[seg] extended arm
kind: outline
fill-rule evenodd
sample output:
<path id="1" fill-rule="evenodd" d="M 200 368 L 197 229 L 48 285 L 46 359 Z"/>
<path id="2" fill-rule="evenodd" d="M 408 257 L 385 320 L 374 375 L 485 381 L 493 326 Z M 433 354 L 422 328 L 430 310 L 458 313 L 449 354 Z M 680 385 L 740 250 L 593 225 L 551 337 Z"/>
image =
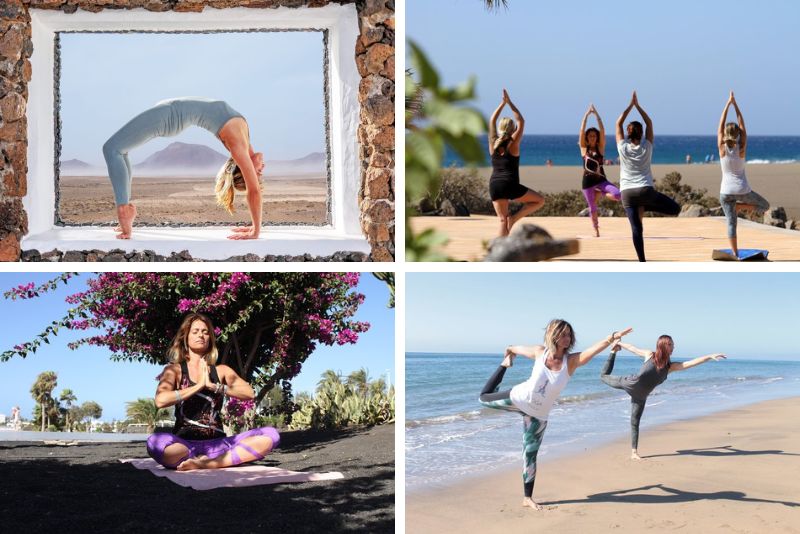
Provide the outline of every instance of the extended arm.
<path id="1" fill-rule="evenodd" d="M 632 98 L 628 106 L 623 112 L 617 120 L 616 125 L 616 142 L 618 143 L 625 138 L 623 127 L 625 121 L 627 117 L 634 105 L 634 98 Z M 635 97 L 635 91 L 634 94 Z"/>
<path id="2" fill-rule="evenodd" d="M 606 348 L 618 341 L 624 336 L 630 333 L 633 329 L 629 327 L 619 332 L 615 331 L 607 337 L 597 342 L 593 345 L 581 352 L 571 354 L 569 359 L 570 367 L 570 374 L 572 374 L 577 368 L 586 364 L 596 355 Z"/>
<path id="3" fill-rule="evenodd" d="M 746 134 L 746 130 L 743 117 L 741 113 L 732 91 L 731 92 L 730 99 L 732 104 L 734 107 L 737 117 L 738 124 L 740 129 L 740 142 L 739 140 L 740 157 L 744 158 L 745 156 L 747 138 Z"/>
<path id="4" fill-rule="evenodd" d="M 497 120 L 502 110 L 506 104 L 506 100 L 504 95 L 504 98 L 496 109 L 491 116 L 489 123 L 488 147 L 491 154 L 492 153 L 494 140 L 498 137 L 496 127 Z"/>
<path id="5" fill-rule="evenodd" d="M 514 346 L 508 346 L 506 349 L 507 356 L 509 353 L 526 357 L 530 359 L 534 359 L 543 353 L 544 349 L 543 345 L 527 346 L 518 345 Z"/>
<path id="6" fill-rule="evenodd" d="M 634 102 L 635 106 L 640 114 L 645 124 L 645 139 L 651 143 L 653 143 L 654 139 L 653 125 L 651 120 L 645 111 L 640 105 L 638 99 L 634 91 Z"/>
<path id="7" fill-rule="evenodd" d="M 250 150 L 249 143 L 239 143 L 231 148 L 231 155 L 241 170 L 247 189 L 246 193 L 248 206 L 252 223 L 252 228 L 250 232 L 242 232 L 229 236 L 230 239 L 255 239 L 259 237 L 262 219 L 262 196 L 258 176 L 250 156 Z"/>
<path id="8" fill-rule="evenodd" d="M 648 358 L 652 355 L 653 351 L 641 349 L 634 346 L 630 344 L 619 342 L 618 346 L 632 353 L 644 358 Z"/>
<path id="9" fill-rule="evenodd" d="M 207 384 L 207 370 L 202 374 L 203 379 L 198 381 L 195 385 L 182 389 L 178 389 L 178 376 L 174 366 L 172 365 L 166 367 L 161 376 L 156 392 L 154 401 L 157 408 L 164 408 L 175 405 L 180 401 L 186 399 L 203 390 Z"/>
<path id="10" fill-rule="evenodd" d="M 518 126 L 512 135 L 512 143 L 517 150 L 521 141 L 524 129 L 525 121 L 518 108 L 514 105 L 505 89 L 504 90 L 504 98 L 511 109 Z"/>
<path id="11" fill-rule="evenodd" d="M 685 370 L 707 362 L 713 360 L 715 361 L 726 358 L 725 354 L 718 353 L 699 357 L 686 362 L 675 362 L 670 364 L 669 371 L 670 372 Z"/>
<path id="12" fill-rule="evenodd" d="M 579 140 L 578 144 L 581 149 L 581 156 L 585 155 L 587 147 L 585 137 L 586 126 L 588 117 L 591 113 L 592 106 L 590 106 L 585 113 L 582 120 L 579 133 Z"/>
<path id="13" fill-rule="evenodd" d="M 606 142 L 604 125 L 600 116 L 595 107 L 592 104 L 592 112 L 595 114 L 600 132 L 600 136 L 598 140 L 598 148 L 601 154 L 605 154 L 605 146 Z"/>

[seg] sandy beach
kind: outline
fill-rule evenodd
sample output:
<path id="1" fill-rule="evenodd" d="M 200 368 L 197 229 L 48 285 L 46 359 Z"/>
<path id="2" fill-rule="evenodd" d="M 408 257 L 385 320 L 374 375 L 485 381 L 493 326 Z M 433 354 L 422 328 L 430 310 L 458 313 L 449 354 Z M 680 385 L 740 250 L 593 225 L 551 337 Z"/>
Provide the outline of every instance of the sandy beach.
<path id="1" fill-rule="evenodd" d="M 69 447 L 45 445 L 41 442 L 0 442 L 0 512 L 6 532 L 209 532 L 394 532 L 394 424 L 369 429 L 321 433 L 298 431 L 282 433 L 281 447 L 260 463 L 292 470 L 341 471 L 345 480 L 195 491 L 118 462 L 122 458 L 147 457 L 144 442 L 106 443 L 84 443 Z"/>
<path id="2" fill-rule="evenodd" d="M 644 459 L 638 463 L 629 459 L 630 443 L 627 437 L 601 447 L 568 456 L 540 460 L 534 497 L 545 508 L 541 512 L 521 507 L 522 487 L 519 469 L 456 482 L 453 487 L 409 494 L 406 499 L 406 532 L 548 532 L 571 533 L 602 532 L 657 532 L 677 530 L 681 532 L 800 533 L 800 397 L 760 403 L 691 420 L 672 423 L 642 432 L 639 451 Z"/>
<path id="3" fill-rule="evenodd" d="M 783 206 L 789 218 L 800 219 L 800 164 L 749 164 L 746 169 L 748 180 L 752 188 L 767 199 L 772 206 Z M 582 168 L 578 166 L 524 166 L 520 168 L 520 181 L 529 188 L 546 193 L 550 193 L 580 188 L 582 172 Z M 709 194 L 718 196 L 721 177 L 720 164 L 665 164 L 652 166 L 653 175 L 657 180 L 674 171 L 681 173 L 683 183 L 693 186 L 707 189 Z M 619 183 L 620 166 L 605 166 L 606 174 L 612 182 Z M 491 174 L 491 168 L 481 168 L 478 173 L 488 181 Z"/>
<path id="4" fill-rule="evenodd" d="M 155 178 L 135 176 L 133 180 L 131 201 L 138 207 L 137 225 L 156 225 L 162 223 L 190 224 L 197 223 L 245 223 L 250 221 L 245 195 L 237 193 L 235 203 L 235 213 L 231 215 L 217 205 L 214 196 L 214 179 L 207 177 L 189 177 Z M 262 177 L 263 213 L 265 224 L 288 223 L 322 225 L 327 223 L 327 182 L 324 176 Z M 107 177 L 67 177 L 60 179 L 60 216 L 68 224 L 114 222 L 116 217 L 112 187 Z"/>

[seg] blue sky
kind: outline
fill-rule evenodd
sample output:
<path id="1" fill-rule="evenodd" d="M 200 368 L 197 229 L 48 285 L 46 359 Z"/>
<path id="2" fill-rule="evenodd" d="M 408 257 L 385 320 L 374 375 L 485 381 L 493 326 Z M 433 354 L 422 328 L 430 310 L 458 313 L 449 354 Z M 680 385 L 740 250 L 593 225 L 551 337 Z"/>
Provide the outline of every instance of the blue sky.
<path id="1" fill-rule="evenodd" d="M 800 317 L 796 297 L 800 292 L 800 273 L 601 273 L 406 273 L 406 350 L 410 352 L 469 352 L 500 353 L 508 344 L 541 344 L 544 326 L 551 318 L 561 318 L 570 322 L 576 330 L 578 351 L 613 332 L 631 325 L 635 330 L 627 337 L 630 343 L 643 348 L 653 347 L 659 335 L 668 334 L 675 338 L 675 359 L 685 359 L 709 353 L 722 352 L 733 358 L 800 359 L 796 336 Z"/>
<path id="2" fill-rule="evenodd" d="M 295 159 L 324 149 L 323 37 L 321 32 L 268 32 L 264 33 L 179 34 L 61 34 L 62 159 L 79 159 L 95 165 L 103 165 L 102 144 L 114 133 L 136 115 L 165 99 L 184 96 L 198 96 L 225 100 L 249 121 L 252 145 L 269 160 Z M 131 152 L 131 162 L 135 164 L 175 141 L 204 144 L 224 154 L 224 146 L 210 133 L 200 128 L 192 127 L 175 137 L 156 139 Z"/>
<path id="3" fill-rule="evenodd" d="M 0 412 L 9 415 L 12 406 L 19 405 L 24 418 L 31 418 L 35 403 L 30 394 L 30 388 L 39 373 L 50 369 L 58 374 L 57 395 L 65 388 L 72 389 L 80 403 L 89 400 L 97 401 L 104 409 L 103 420 L 124 419 L 125 402 L 141 397 L 153 397 L 157 383 L 155 378 L 163 367 L 145 363 L 111 362 L 108 349 L 84 346 L 74 351 L 67 348 L 68 342 L 83 337 L 76 332 L 62 330 L 48 345 L 43 344 L 37 352 L 24 359 L 16 357 L 6 362 L 0 362 Z M 387 308 L 388 288 L 370 273 L 362 273 L 358 288 L 366 297 L 358 311 L 355 319 L 371 322 L 370 330 L 362 334 L 356 344 L 330 347 L 322 345 L 307 359 L 300 374 L 292 381 L 295 393 L 314 390 L 321 374 L 329 368 L 346 374 L 365 366 L 373 379 L 390 374 L 391 382 L 395 382 L 394 363 L 394 310 Z M 83 274 L 58 290 L 31 300 L 4 301 L 0 307 L 0 324 L 13 326 L 0 329 L 0 352 L 31 339 L 53 320 L 60 319 L 68 308 L 64 298 L 85 288 L 85 280 L 91 274 Z M 18 285 L 33 281 L 38 284 L 54 278 L 59 273 L 1 273 L 0 278 L 0 293 Z"/>
<path id="4" fill-rule="evenodd" d="M 671 2 L 608 2 L 581 0 L 548 1 L 510 0 L 508 10 L 486 11 L 483 0 L 406 0 L 406 34 L 423 47 L 449 86 L 467 79 L 472 73 L 478 77 L 479 108 L 488 116 L 498 104 L 505 86 L 526 118 L 526 133 L 571 134 L 579 128 L 583 113 L 593 101 L 610 133 L 636 88 L 640 102 L 653 119 L 656 134 L 714 134 L 730 89 L 734 89 L 750 133 L 758 135 L 800 135 L 800 108 L 797 104 L 798 59 L 794 51 L 800 47 L 800 35 L 795 26 L 800 17 L 800 4 L 792 0 L 749 2 L 676 0 Z"/>

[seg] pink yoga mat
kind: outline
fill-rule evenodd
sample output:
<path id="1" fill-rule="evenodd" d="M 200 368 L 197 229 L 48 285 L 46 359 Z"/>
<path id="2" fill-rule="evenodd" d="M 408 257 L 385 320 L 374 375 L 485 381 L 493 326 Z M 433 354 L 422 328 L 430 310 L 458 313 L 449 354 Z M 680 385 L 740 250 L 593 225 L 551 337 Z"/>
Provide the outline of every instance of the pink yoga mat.
<path id="1" fill-rule="evenodd" d="M 345 477 L 339 472 L 328 472 L 322 473 L 290 471 L 278 468 L 256 465 L 248 465 L 218 469 L 181 472 L 164 468 L 152 459 L 120 459 L 121 463 L 128 463 L 139 469 L 148 470 L 157 476 L 164 477 L 179 485 L 197 490 L 206 490 L 224 487 L 240 487 L 281 483 L 304 482 L 342 479 Z"/>

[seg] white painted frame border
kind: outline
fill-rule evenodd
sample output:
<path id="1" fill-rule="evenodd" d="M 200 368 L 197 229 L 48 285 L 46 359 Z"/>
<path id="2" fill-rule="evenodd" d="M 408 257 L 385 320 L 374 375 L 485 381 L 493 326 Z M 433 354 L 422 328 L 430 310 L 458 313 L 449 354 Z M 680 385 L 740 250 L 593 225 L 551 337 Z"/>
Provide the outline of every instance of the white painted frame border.
<path id="1" fill-rule="evenodd" d="M 28 87 L 28 191 L 22 201 L 28 216 L 29 233 L 22 240 L 22 250 L 35 248 L 41 251 L 121 248 L 129 251 L 149 249 L 165 254 L 186 249 L 197 259 L 220 259 L 249 252 L 259 254 L 328 254 L 341 250 L 370 252 L 368 242 L 361 232 L 358 198 L 361 177 L 357 131 L 360 121 L 358 94 L 360 79 L 355 60 L 356 41 L 359 35 L 356 5 L 331 5 L 323 7 L 260 9 L 239 8 L 223 9 L 207 8 L 201 13 L 153 12 L 145 10 L 105 10 L 95 13 L 80 10 L 70 15 L 59 11 L 30 9 L 34 52 L 31 58 L 33 75 Z M 225 239 L 226 227 L 135 228 L 133 240 L 115 240 L 109 227 L 61 226 L 54 225 L 55 188 L 54 167 L 55 142 L 54 121 L 54 91 L 55 33 L 63 31 L 164 31 L 243 30 L 260 29 L 328 29 L 328 96 L 330 149 L 330 225 L 321 227 L 281 226 L 265 227 L 265 238 L 253 241 L 230 241 Z"/>

